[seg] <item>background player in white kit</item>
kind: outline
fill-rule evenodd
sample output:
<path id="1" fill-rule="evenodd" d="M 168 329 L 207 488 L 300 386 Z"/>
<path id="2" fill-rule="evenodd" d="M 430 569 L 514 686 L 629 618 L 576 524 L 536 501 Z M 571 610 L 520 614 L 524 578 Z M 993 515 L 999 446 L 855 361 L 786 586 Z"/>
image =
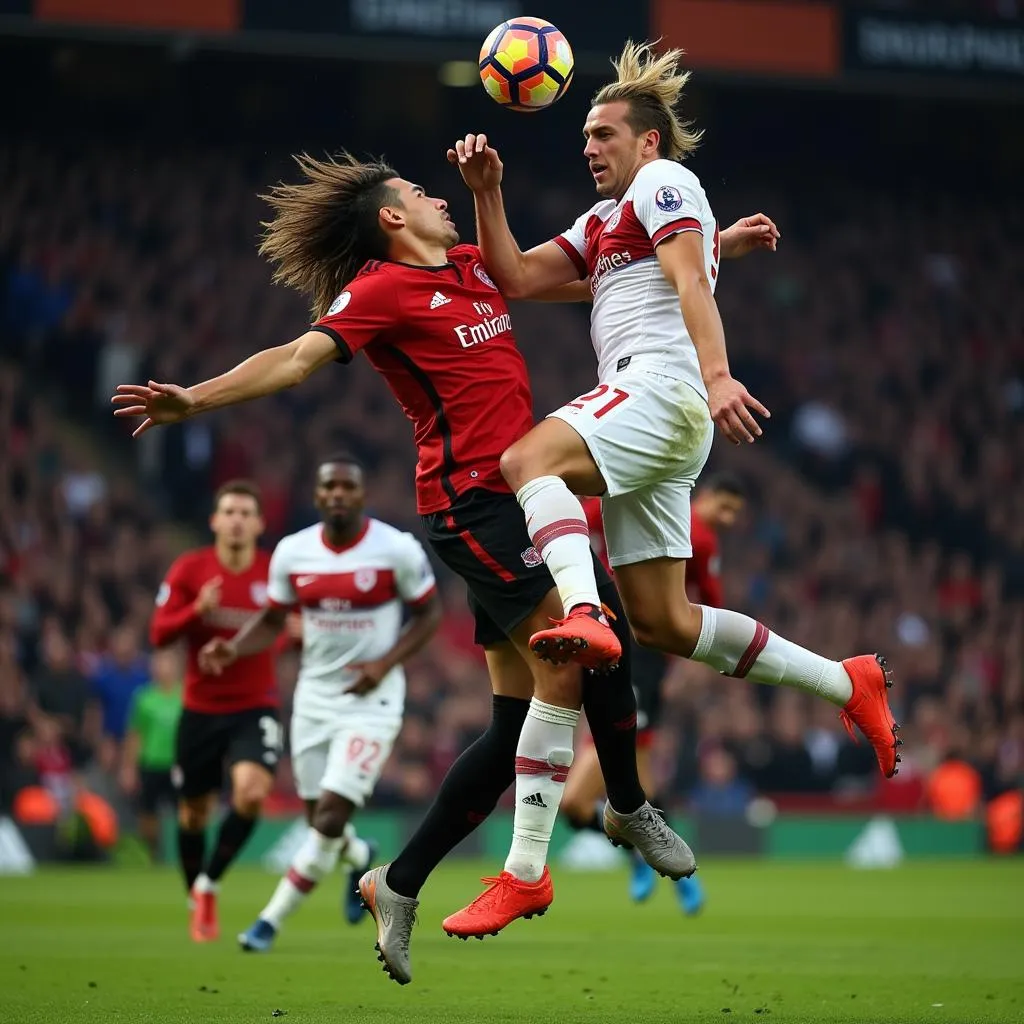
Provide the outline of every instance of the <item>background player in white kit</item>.
<path id="1" fill-rule="evenodd" d="M 310 830 L 289 869 L 255 923 L 238 938 L 244 950 L 268 951 L 284 919 L 296 909 L 318 882 L 333 871 L 340 857 L 351 867 L 345 909 L 352 924 L 362 915 L 356 882 L 373 861 L 373 846 L 355 835 L 350 818 L 372 792 L 401 728 L 405 694 L 404 661 L 427 643 L 439 626 L 441 611 L 432 569 L 423 548 L 412 536 L 364 514 L 365 494 L 362 465 L 348 455 L 326 459 L 318 468 L 314 501 L 322 522 L 282 539 L 272 556 L 268 585 L 269 607 L 247 623 L 234 638 L 213 640 L 200 656 L 214 670 L 272 643 L 292 608 L 302 608 L 302 657 L 291 722 L 291 755 L 298 794 L 306 803 Z M 404 609 L 410 613 L 408 628 L 402 629 Z"/>
<path id="2" fill-rule="evenodd" d="M 565 619 L 531 637 L 534 653 L 558 662 L 573 658 L 594 669 L 614 664 L 622 651 L 602 612 L 593 575 L 586 518 L 577 495 L 603 495 L 603 516 L 609 557 L 633 633 L 641 644 L 710 664 L 724 674 L 795 687 L 821 696 L 838 706 L 849 730 L 855 722 L 871 742 L 884 776 L 896 774 L 898 739 L 886 692 L 891 680 L 883 659 L 871 654 L 835 662 L 787 641 L 746 615 L 689 603 L 685 588 L 685 559 L 691 555 L 689 495 L 709 455 L 715 422 L 732 443 L 753 442 L 762 432 L 752 412 L 770 414 L 730 373 L 722 324 L 714 298 L 720 259 L 776 246 L 779 231 L 764 214 L 743 219 L 721 233 L 698 177 L 680 164 L 696 147 L 701 137 L 680 120 L 675 108 L 689 75 L 679 70 L 680 50 L 656 55 L 650 46 L 628 43 L 614 65 L 617 79 L 597 92 L 584 126 L 584 154 L 601 200 L 558 237 L 523 253 L 508 228 L 501 196 L 502 163 L 484 136 L 468 135 L 447 154 L 474 193 L 480 247 L 490 274 L 508 298 L 531 298 L 564 287 L 563 297 L 586 298 L 587 281 L 593 297 L 591 333 L 599 364 L 599 385 L 552 414 L 504 453 L 501 469 L 524 510 L 530 535 L 552 574 L 564 604 Z M 605 828 L 614 839 L 616 823 L 606 808 Z"/>

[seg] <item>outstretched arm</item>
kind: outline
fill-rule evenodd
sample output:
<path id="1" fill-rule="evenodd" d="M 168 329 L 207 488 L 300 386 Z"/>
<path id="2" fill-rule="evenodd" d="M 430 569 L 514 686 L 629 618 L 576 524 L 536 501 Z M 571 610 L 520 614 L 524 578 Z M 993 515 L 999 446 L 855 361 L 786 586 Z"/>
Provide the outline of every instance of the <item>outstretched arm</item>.
<path id="1" fill-rule="evenodd" d="M 272 394 L 300 384 L 315 371 L 338 358 L 338 350 L 330 335 L 312 329 L 288 344 L 258 352 L 224 374 L 188 388 L 151 381 L 146 385 L 119 385 L 111 401 L 117 407 L 113 415 L 123 417 L 144 416 L 143 422 L 132 434 L 137 437 L 156 426 L 174 423 L 205 412 Z"/>
<path id="2" fill-rule="evenodd" d="M 505 297 L 511 299 L 545 298 L 556 288 L 578 281 L 580 275 L 573 263 L 552 240 L 523 253 L 516 241 L 507 222 L 501 190 L 503 166 L 497 151 L 488 145 L 486 135 L 469 134 L 446 153 L 449 162 L 457 166 L 466 184 L 473 192 L 476 213 L 477 239 L 488 271 Z M 574 297 L 568 301 L 581 301 Z"/>

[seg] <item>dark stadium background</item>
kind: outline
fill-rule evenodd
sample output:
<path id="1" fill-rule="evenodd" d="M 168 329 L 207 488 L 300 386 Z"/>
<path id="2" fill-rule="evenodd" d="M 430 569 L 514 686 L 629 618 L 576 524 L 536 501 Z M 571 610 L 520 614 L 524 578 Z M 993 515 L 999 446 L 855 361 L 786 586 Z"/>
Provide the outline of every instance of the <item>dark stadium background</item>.
<path id="1" fill-rule="evenodd" d="M 263 189 L 290 173 L 293 151 L 385 153 L 403 174 L 449 200 L 457 224 L 472 237 L 472 202 L 443 154 L 458 134 L 483 129 L 504 156 L 510 219 L 522 244 L 548 239 L 593 202 L 579 134 L 590 96 L 624 37 L 668 28 L 667 41 L 691 49 L 696 70 L 685 108 L 707 135 L 693 164 L 722 223 L 762 209 L 781 227 L 780 252 L 725 266 L 718 290 L 734 371 L 774 412 L 763 442 L 738 452 L 717 441 L 711 465 L 736 470 L 751 486 L 750 512 L 723 545 L 727 601 L 832 657 L 883 649 L 897 672 L 895 699 L 906 742 L 900 777 L 881 784 L 870 751 L 850 744 L 833 710 L 794 693 L 723 680 L 684 662 L 674 667 L 655 760 L 667 799 L 713 847 L 764 850 L 765 815 L 723 822 L 715 810 L 726 794 L 770 795 L 793 848 L 827 842 L 827 825 L 891 814 L 909 850 L 909 823 L 943 820 L 921 843 L 982 852 L 989 844 L 990 807 L 1019 806 L 1024 767 L 1024 139 L 1024 26 L 1015 1 L 769 5 L 788 19 L 785 38 L 764 37 L 760 2 L 625 4 L 601 21 L 577 3 L 480 2 L 473 18 L 455 0 L 422 0 L 435 21 L 383 0 L 333 4 L 147 5 L 151 24 L 133 26 L 132 4 L 0 0 L 0 556 L 0 813 L 10 813 L 23 786 L 49 788 L 70 818 L 81 786 L 117 809 L 124 843 L 132 830 L 132 803 L 117 789 L 118 737 L 95 727 L 93 681 L 120 658 L 119 679 L 146 679 L 145 624 L 164 569 L 181 548 L 202 542 L 211 493 L 222 480 L 243 474 L 259 481 L 267 500 L 268 542 L 311 521 L 309 475 L 319 453 L 350 446 L 369 461 L 374 514 L 415 532 L 410 428 L 365 363 L 324 373 L 293 393 L 132 441 L 108 411 L 112 385 L 151 377 L 187 384 L 224 370 L 247 353 L 301 334 L 308 315 L 300 298 L 274 287 L 255 250 Z M 485 725 L 490 695 L 458 581 L 445 578 L 442 634 L 410 668 L 407 723 L 374 801 L 417 817 L 454 755 Z M 440 61 L 473 61 L 481 36 L 506 10 L 551 17 L 579 51 L 577 80 L 554 109 L 531 117 L 498 109 L 479 88 L 440 84 Z M 521 306 L 512 313 L 542 414 L 593 384 L 585 310 Z M 56 737 L 40 707 L 66 709 L 72 724 Z M 279 814 L 294 813 L 288 770 L 279 774 Z M 868 46 L 869 31 L 890 33 L 886 52 Z M 734 19 L 719 39 L 707 24 L 714 16 Z M 296 666 L 284 659 L 281 684 L 288 695 Z"/>

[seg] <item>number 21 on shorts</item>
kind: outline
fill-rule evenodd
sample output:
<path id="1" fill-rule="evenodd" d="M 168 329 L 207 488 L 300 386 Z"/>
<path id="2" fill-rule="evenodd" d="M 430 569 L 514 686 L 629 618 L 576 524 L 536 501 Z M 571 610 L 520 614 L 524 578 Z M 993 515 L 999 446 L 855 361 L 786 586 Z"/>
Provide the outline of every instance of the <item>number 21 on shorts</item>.
<path id="1" fill-rule="evenodd" d="M 602 383 L 593 390 L 567 403 L 566 407 L 575 409 L 588 413 L 595 419 L 599 419 L 605 416 L 615 408 L 630 398 L 630 393 L 621 388 Z"/>

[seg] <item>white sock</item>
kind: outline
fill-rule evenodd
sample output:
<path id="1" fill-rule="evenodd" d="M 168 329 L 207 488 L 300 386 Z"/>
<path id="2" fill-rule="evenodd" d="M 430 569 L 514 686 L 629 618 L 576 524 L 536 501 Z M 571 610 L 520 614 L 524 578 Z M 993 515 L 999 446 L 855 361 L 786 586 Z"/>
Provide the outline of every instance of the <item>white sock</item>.
<path id="1" fill-rule="evenodd" d="M 760 683 L 789 686 L 820 696 L 839 706 L 844 706 L 852 696 L 852 683 L 841 663 L 827 659 L 771 632 L 762 623 L 735 611 L 702 606 L 702 629 L 691 659 L 710 665 L 725 674 L 740 678 L 749 678 Z"/>
<path id="2" fill-rule="evenodd" d="M 288 870 L 279 882 L 273 896 L 259 916 L 273 925 L 275 929 L 280 928 L 282 921 L 296 910 L 321 879 L 332 872 L 336 865 L 343 839 L 326 837 L 310 827 L 302 845 L 294 857 Z"/>
<path id="3" fill-rule="evenodd" d="M 340 853 L 340 859 L 347 867 L 365 870 L 369 867 L 370 855 L 370 849 L 368 843 L 357 835 L 355 828 L 351 823 L 346 823 L 343 834 L 343 843 Z"/>
<path id="4" fill-rule="evenodd" d="M 219 890 L 219 883 L 212 881 L 204 871 L 196 879 L 193 885 L 193 891 L 200 893 L 217 893 Z"/>
<path id="5" fill-rule="evenodd" d="M 523 881 L 537 882 L 543 874 L 548 848 L 569 768 L 573 759 L 573 739 L 580 712 L 548 704 L 533 697 L 518 743 L 516 761 L 515 806 L 512 842 L 504 869 Z"/>
<path id="6" fill-rule="evenodd" d="M 528 532 L 536 548 L 544 559 L 557 587 L 566 614 L 576 605 L 586 603 L 600 607 L 590 545 L 590 534 L 582 504 L 559 477 L 543 476 L 534 479 L 521 488 L 516 497 L 524 512 Z"/>

